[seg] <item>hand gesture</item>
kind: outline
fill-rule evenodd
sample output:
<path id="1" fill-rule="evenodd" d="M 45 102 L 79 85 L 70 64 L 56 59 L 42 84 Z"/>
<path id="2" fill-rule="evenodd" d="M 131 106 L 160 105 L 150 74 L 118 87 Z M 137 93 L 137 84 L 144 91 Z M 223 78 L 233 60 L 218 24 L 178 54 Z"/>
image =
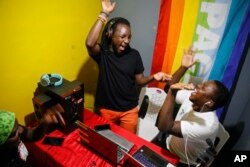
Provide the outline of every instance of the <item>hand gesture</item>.
<path id="1" fill-rule="evenodd" d="M 62 106 L 58 103 L 57 104 L 47 109 L 43 115 L 42 121 L 43 120 L 45 124 L 49 125 L 50 124 L 55 124 L 59 123 L 61 126 L 65 126 L 65 122 L 61 114 L 62 112 L 63 114 L 64 110 Z"/>
<path id="2" fill-rule="evenodd" d="M 153 75 L 153 76 L 156 81 L 166 82 L 170 82 L 172 79 L 172 75 L 165 74 L 164 72 L 159 72 Z"/>
<path id="3" fill-rule="evenodd" d="M 187 83 L 189 84 L 183 83 L 176 83 L 170 86 L 171 90 L 180 90 L 184 89 L 188 90 L 192 90 L 196 87 L 191 83 Z"/>
<path id="4" fill-rule="evenodd" d="M 188 68 L 195 64 L 197 62 L 195 61 L 194 60 L 195 51 L 192 50 L 192 47 L 188 47 L 190 48 L 187 50 L 185 48 L 184 53 L 184 54 L 182 58 L 182 63 L 180 64 L 184 67 Z"/>
<path id="5" fill-rule="evenodd" d="M 101 0 L 102 7 L 102 11 L 108 14 L 110 14 L 115 8 L 115 6 L 116 2 L 113 2 L 112 4 L 111 0 Z"/>

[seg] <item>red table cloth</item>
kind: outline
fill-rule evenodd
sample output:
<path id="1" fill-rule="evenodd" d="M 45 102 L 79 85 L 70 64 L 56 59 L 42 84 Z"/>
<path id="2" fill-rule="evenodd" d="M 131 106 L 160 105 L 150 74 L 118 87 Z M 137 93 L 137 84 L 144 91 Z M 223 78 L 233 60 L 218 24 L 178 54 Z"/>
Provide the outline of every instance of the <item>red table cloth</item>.
<path id="1" fill-rule="evenodd" d="M 102 167 L 111 167 L 115 165 L 108 161 L 104 157 L 96 152 L 92 149 L 81 143 L 78 130 L 77 129 L 65 136 L 61 131 L 57 130 L 52 131 L 47 135 L 55 137 L 65 137 L 63 144 L 60 146 L 56 146 L 46 145 L 42 143 L 43 139 L 36 142 L 30 143 L 25 143 L 29 151 L 29 160 L 33 166 L 40 167 Z M 165 158 L 174 165 L 177 165 L 179 161 L 178 157 L 175 156 L 168 151 L 154 144 L 149 142 L 130 132 L 114 124 L 109 122 L 88 109 L 84 109 L 83 113 L 84 123 L 93 128 L 94 126 L 106 123 L 110 123 L 112 131 L 134 143 L 135 145 L 130 152 L 131 154 L 144 144 Z"/>

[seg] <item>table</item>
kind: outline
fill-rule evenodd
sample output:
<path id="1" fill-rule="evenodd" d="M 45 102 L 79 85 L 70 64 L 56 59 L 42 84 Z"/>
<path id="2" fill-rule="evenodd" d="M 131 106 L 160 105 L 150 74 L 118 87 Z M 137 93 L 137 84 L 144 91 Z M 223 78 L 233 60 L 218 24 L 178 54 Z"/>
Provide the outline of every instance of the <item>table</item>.
<path id="1" fill-rule="evenodd" d="M 69 134 L 65 136 L 61 131 L 57 130 L 52 131 L 47 135 L 55 137 L 63 137 L 65 138 L 62 146 L 56 146 L 46 145 L 42 143 L 42 139 L 36 142 L 30 143 L 25 143 L 29 151 L 29 160 L 33 166 L 38 167 L 111 167 L 115 165 L 109 162 L 101 155 L 97 153 L 93 150 L 86 146 L 81 143 L 78 130 L 76 129 Z M 179 161 L 178 157 L 175 156 L 168 151 L 154 144 L 149 142 L 130 132 L 114 124 L 109 122 L 88 109 L 84 109 L 83 113 L 84 123 L 93 128 L 94 126 L 99 124 L 110 123 L 111 127 L 111 130 L 115 132 L 119 135 L 127 139 L 135 144 L 134 148 L 132 149 L 132 153 L 137 150 L 140 146 L 145 145 L 149 147 L 165 158 L 169 161 L 174 165 L 177 165 Z"/>

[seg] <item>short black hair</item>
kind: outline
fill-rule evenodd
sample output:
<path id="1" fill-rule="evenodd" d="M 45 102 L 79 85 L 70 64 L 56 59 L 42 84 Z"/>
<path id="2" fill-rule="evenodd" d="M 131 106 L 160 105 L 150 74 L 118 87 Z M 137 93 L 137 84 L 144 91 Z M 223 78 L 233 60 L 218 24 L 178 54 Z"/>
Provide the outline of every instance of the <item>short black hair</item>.
<path id="1" fill-rule="evenodd" d="M 216 109 L 221 107 L 225 105 L 226 105 L 227 101 L 228 102 L 230 94 L 229 91 L 225 85 L 221 82 L 217 80 L 213 80 L 213 84 L 214 83 L 216 87 L 216 91 L 213 97 L 211 98 L 214 100 L 215 104 L 214 108 Z"/>

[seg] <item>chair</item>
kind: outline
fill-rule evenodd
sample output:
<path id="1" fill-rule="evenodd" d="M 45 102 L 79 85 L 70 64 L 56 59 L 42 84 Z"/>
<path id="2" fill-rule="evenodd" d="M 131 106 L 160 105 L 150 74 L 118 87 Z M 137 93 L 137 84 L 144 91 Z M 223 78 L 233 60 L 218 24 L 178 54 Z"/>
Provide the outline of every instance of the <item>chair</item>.
<path id="1" fill-rule="evenodd" d="M 217 144 L 215 140 L 215 150 L 217 153 L 218 154 L 229 138 L 230 136 L 229 134 L 221 123 L 220 122 L 219 127 L 218 134 L 216 138 L 218 140 Z"/>
<path id="2" fill-rule="evenodd" d="M 148 141 L 152 141 L 157 135 L 159 132 L 158 128 L 155 125 L 157 118 L 159 112 L 162 106 L 167 94 L 161 89 L 154 87 L 143 87 L 141 90 L 139 98 L 139 119 L 138 124 L 137 135 L 143 138 Z"/>
<path id="3" fill-rule="evenodd" d="M 245 123 L 243 122 L 238 122 L 235 124 L 225 126 L 226 131 L 229 133 L 230 137 L 227 141 L 226 143 L 220 151 L 216 156 L 215 160 L 212 162 L 211 167 L 224 166 L 230 166 L 230 161 L 225 161 L 225 159 L 227 159 L 231 158 L 231 154 L 230 154 L 233 148 L 242 134 L 243 131 L 245 127 Z"/>
<path id="4" fill-rule="evenodd" d="M 211 165 L 215 159 L 217 155 L 218 155 L 222 148 L 226 143 L 230 137 L 229 133 L 227 132 L 221 123 L 219 123 L 219 127 L 217 136 L 214 143 L 211 143 L 212 147 L 211 145 L 210 148 L 206 150 L 205 154 L 203 155 L 202 155 L 206 162 L 205 161 L 206 166 L 211 166 Z"/>

